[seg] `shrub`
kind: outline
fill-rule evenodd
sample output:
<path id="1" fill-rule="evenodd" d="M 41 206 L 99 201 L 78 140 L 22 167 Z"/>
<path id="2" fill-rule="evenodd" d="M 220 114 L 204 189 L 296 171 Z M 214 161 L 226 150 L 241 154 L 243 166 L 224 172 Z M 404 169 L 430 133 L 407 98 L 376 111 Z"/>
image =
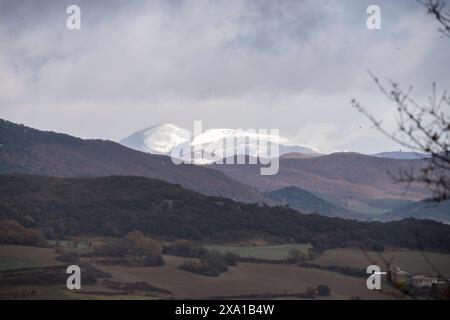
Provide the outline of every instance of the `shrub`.
<path id="1" fill-rule="evenodd" d="M 176 241 L 169 244 L 164 247 L 164 253 L 173 255 L 177 256 L 197 258 L 204 258 L 208 256 L 208 250 L 201 245 L 188 240 L 181 239 Z"/>
<path id="2" fill-rule="evenodd" d="M 119 257 L 132 256 L 137 256 L 145 266 L 157 266 L 165 264 L 162 257 L 162 247 L 158 241 L 145 237 L 144 234 L 138 231 L 135 231 L 128 234 L 125 238 L 119 239 L 104 239 L 101 241 L 96 241 L 94 247 L 94 255 L 97 256 Z"/>
<path id="3" fill-rule="evenodd" d="M 329 296 L 331 293 L 329 287 L 325 285 L 318 285 L 316 288 L 317 295 L 320 296 Z"/>
<path id="4" fill-rule="evenodd" d="M 202 260 L 187 259 L 178 267 L 183 270 L 188 271 L 195 273 L 212 276 L 216 276 L 218 274 L 211 274 L 211 272 L 207 272 L 207 270 L 205 266 L 205 262 Z"/>
<path id="5" fill-rule="evenodd" d="M 311 261 L 315 259 L 320 256 L 321 252 L 315 248 L 309 248 L 308 250 L 307 259 Z"/>
<path id="6" fill-rule="evenodd" d="M 129 253 L 128 252 L 128 247 L 125 240 L 123 239 L 105 239 L 101 242 L 97 242 L 94 247 L 94 255 L 99 256 L 104 256 L 115 257 L 124 256 Z"/>
<path id="7" fill-rule="evenodd" d="M 226 272 L 228 269 L 227 265 L 223 256 L 215 252 L 211 252 L 206 258 L 202 259 L 189 259 L 184 261 L 184 263 L 179 268 L 184 270 L 207 276 L 217 276 L 221 273 Z"/>
<path id="8" fill-rule="evenodd" d="M 161 254 L 154 254 L 152 255 L 143 257 L 144 266 L 161 266 L 165 264 L 165 263 Z"/>
<path id="9" fill-rule="evenodd" d="M 239 255 L 230 252 L 226 252 L 224 256 L 225 261 L 228 266 L 236 266 L 239 258 Z"/>
<path id="10" fill-rule="evenodd" d="M 316 290 L 313 287 L 309 286 L 306 289 L 306 296 L 309 298 L 314 298 L 316 294 Z"/>
<path id="11" fill-rule="evenodd" d="M 297 249 L 293 249 L 289 251 L 288 260 L 289 261 L 293 263 L 305 263 L 308 259 L 308 258 L 301 250 Z"/>
<path id="12" fill-rule="evenodd" d="M 214 270 L 219 274 L 228 270 L 228 267 L 225 259 L 223 255 L 216 251 L 211 251 L 208 256 L 204 260 L 209 268 Z"/>
<path id="13" fill-rule="evenodd" d="M 145 265 L 160 265 L 164 264 L 162 257 L 162 248 L 159 242 L 155 240 L 145 237 L 143 233 L 138 231 L 135 231 L 128 234 L 126 238 L 128 243 L 128 247 L 129 253 L 139 256 L 144 260 Z"/>
<path id="14" fill-rule="evenodd" d="M 63 246 L 62 246 L 59 244 L 55 244 L 54 247 L 54 252 L 59 255 L 64 255 L 64 251 L 65 253 Z"/>

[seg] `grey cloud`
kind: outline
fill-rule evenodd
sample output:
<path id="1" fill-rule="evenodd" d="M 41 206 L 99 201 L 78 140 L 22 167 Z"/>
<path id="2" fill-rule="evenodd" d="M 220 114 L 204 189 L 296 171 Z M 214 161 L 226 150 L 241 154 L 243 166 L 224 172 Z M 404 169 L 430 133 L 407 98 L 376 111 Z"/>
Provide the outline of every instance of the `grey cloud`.
<path id="1" fill-rule="evenodd" d="M 367 74 L 368 68 L 384 79 L 389 77 L 407 85 L 413 84 L 419 97 L 428 94 L 431 81 L 438 81 L 442 87 L 450 88 L 450 79 L 441 69 L 448 61 L 449 41 L 440 37 L 435 23 L 418 4 L 412 1 L 378 1 L 382 9 L 382 31 L 368 31 L 365 26 L 366 16 L 365 9 L 374 1 L 312 1 L 65 1 L 0 1 L 0 41 L 5 44 L 0 47 L 0 100 L 0 116 L 40 127 L 68 132 L 83 137 L 99 137 L 117 140 L 134 131 L 160 122 L 170 122 L 189 127 L 194 119 L 204 120 L 206 125 L 221 127 L 277 127 L 300 143 L 310 142 L 322 144 L 324 149 L 349 149 L 368 152 L 393 147 L 387 141 L 374 138 L 368 129 L 353 131 L 349 129 L 367 123 L 350 107 L 349 100 L 355 96 L 378 114 L 391 118 L 391 107 L 383 100 Z M 65 30 L 65 7 L 74 2 L 82 8 L 82 31 Z M 317 140 L 305 137 L 307 129 L 317 125 Z M 329 141 L 337 132 L 344 135 L 340 141 Z"/>

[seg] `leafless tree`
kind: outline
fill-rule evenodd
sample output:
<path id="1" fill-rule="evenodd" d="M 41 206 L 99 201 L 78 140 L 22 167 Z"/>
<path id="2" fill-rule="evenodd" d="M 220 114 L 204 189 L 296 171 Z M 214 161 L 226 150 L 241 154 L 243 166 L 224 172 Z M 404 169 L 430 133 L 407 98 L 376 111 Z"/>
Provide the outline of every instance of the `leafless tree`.
<path id="1" fill-rule="evenodd" d="M 446 36 L 450 38 L 450 8 L 447 8 L 445 2 L 438 0 L 418 0 L 418 2 L 422 4 L 427 10 L 427 13 L 433 15 L 438 22 L 439 22 L 441 26 L 439 30 L 441 32 Z"/>
<path id="2" fill-rule="evenodd" d="M 391 81 L 389 89 L 382 85 L 378 79 L 371 74 L 371 76 L 383 94 L 390 100 L 396 104 L 397 110 L 397 131 L 391 132 L 384 127 L 382 122 L 369 113 L 358 101 L 352 100 L 353 106 L 368 118 L 381 133 L 408 149 L 429 154 L 430 158 L 424 166 L 418 171 L 402 171 L 396 177 L 397 181 L 409 183 L 425 183 L 433 191 L 433 200 L 442 201 L 450 198 L 450 95 L 445 91 L 438 94 L 434 83 L 431 95 L 423 106 L 411 97 L 412 86 L 404 91 L 398 84 Z"/>
<path id="3" fill-rule="evenodd" d="M 384 127 L 382 122 L 369 113 L 363 105 L 353 98 L 352 105 L 369 119 L 379 131 L 392 140 L 411 150 L 429 154 L 430 158 L 420 171 L 402 171 L 395 177 L 399 181 L 411 184 L 418 183 L 426 184 L 433 193 L 432 199 L 439 202 L 450 198 L 450 95 L 445 91 L 438 93 L 436 83 L 432 84 L 432 92 L 425 104 L 418 103 L 412 96 L 412 86 L 405 90 L 397 83 L 390 81 L 388 87 L 382 84 L 370 71 L 370 75 L 382 93 L 397 106 L 397 130 L 393 132 L 389 131 Z M 439 31 L 450 38 L 450 10 L 441 0 L 419 0 L 417 1 L 427 8 L 428 13 L 433 15 L 441 25 Z"/>

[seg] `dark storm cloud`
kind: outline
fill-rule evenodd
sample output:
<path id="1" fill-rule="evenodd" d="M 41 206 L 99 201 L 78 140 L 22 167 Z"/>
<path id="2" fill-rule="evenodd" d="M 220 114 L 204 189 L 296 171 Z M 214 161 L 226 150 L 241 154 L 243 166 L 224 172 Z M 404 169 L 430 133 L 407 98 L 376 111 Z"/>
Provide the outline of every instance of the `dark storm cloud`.
<path id="1" fill-rule="evenodd" d="M 448 59 L 450 40 L 440 38 L 436 24 L 416 1 L 312 1 L 59 1 L 0 1 L 0 116 L 44 128 L 68 132 L 79 136 L 118 139 L 138 129 L 162 122 L 170 122 L 190 128 L 194 119 L 204 120 L 207 127 L 280 128 L 283 134 L 294 137 L 293 142 L 312 145 L 327 151 L 337 149 L 370 150 L 392 148 L 364 126 L 361 130 L 364 119 L 350 108 L 349 99 L 358 97 L 377 113 L 385 117 L 388 124 L 392 122 L 392 106 L 386 104 L 367 75 L 368 68 L 384 79 L 389 77 L 407 85 L 414 85 L 419 98 L 429 92 L 431 81 L 437 81 L 444 87 L 450 88 L 450 79 L 442 70 Z M 70 3 L 80 5 L 82 13 L 82 30 L 70 31 L 65 28 L 66 8 Z M 369 31 L 366 27 L 366 7 L 377 2 L 382 9 L 382 31 Z"/>

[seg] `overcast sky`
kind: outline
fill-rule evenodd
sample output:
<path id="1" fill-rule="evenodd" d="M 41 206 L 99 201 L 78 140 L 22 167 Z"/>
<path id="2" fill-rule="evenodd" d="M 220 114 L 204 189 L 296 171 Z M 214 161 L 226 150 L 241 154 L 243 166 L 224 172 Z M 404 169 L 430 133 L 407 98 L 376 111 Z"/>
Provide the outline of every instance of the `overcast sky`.
<path id="1" fill-rule="evenodd" d="M 276 128 L 293 143 L 314 147 L 324 152 L 348 150 L 368 153 L 400 149 L 374 130 L 366 119 L 351 107 L 350 100 L 355 97 L 388 126 L 395 125 L 395 107 L 383 97 L 367 73 L 369 69 L 383 80 L 393 79 L 405 86 L 413 85 L 415 95 L 420 102 L 431 92 L 431 83 L 435 80 L 440 88 L 450 88 L 449 65 L 450 39 L 440 36 L 437 22 L 414 0 L 380 1 L 349 0 L 237 1 L 140 1 L 46 1 L 0 0 L 0 117 L 41 129 L 67 133 L 84 138 L 103 138 L 117 141 L 136 131 L 156 124 L 171 123 L 192 130 L 193 120 L 203 120 L 205 128 Z M 366 26 L 366 9 L 371 3 L 381 6 L 381 30 L 369 31 Z M 67 30 L 66 25 L 66 6 L 77 3 L 81 8 L 81 30 Z"/>

